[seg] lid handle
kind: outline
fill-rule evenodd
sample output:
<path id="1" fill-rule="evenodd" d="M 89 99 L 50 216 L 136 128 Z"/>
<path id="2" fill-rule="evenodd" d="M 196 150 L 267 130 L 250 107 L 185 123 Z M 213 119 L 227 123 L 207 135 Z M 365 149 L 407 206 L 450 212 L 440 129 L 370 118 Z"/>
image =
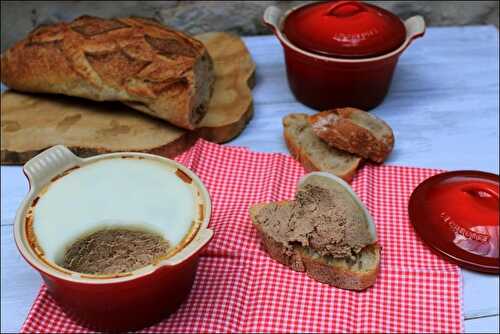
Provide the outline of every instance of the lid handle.
<path id="1" fill-rule="evenodd" d="M 421 37 L 425 34 L 426 26 L 425 21 L 423 17 L 419 15 L 408 18 L 409 19 L 405 20 L 404 22 L 407 32 L 407 38 L 411 40 L 415 39 L 416 38 Z"/>
<path id="2" fill-rule="evenodd" d="M 268 7 L 267 7 L 264 13 L 263 18 L 264 23 L 274 30 L 277 31 L 279 30 L 279 23 L 283 13 L 282 12 L 278 7 L 274 6 L 270 6 Z"/>
<path id="3" fill-rule="evenodd" d="M 360 3 L 357 1 L 339 1 L 332 5 L 328 10 L 326 15 L 329 15 L 339 17 L 349 17 L 357 14 L 361 12 L 366 11 L 365 7 Z M 343 9 L 341 8 L 346 7 Z"/>

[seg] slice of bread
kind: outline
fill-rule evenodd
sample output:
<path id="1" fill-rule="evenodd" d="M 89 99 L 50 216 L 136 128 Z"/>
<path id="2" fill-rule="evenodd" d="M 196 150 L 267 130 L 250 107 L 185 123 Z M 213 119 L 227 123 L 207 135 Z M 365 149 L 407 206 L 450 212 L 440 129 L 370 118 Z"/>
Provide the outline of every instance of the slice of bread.
<path id="1" fill-rule="evenodd" d="M 275 239 L 265 231 L 257 218 L 258 213 L 265 207 L 274 204 L 270 204 L 259 204 L 255 205 L 250 208 L 250 215 L 254 225 L 257 230 L 265 249 L 272 258 L 298 272 L 304 272 L 310 277 L 317 281 L 343 289 L 356 290 L 360 291 L 372 286 L 375 282 L 379 269 L 381 247 L 376 243 L 365 247 L 357 254 L 354 260 L 349 258 L 334 258 L 331 256 L 322 256 L 309 247 L 305 247 L 299 244 L 294 244 L 292 250 L 286 245 Z M 288 202 L 279 202 L 278 205 L 284 205 Z"/>
<path id="2" fill-rule="evenodd" d="M 292 156 L 301 163 L 307 171 L 322 171 L 329 172 L 342 178 L 347 181 L 351 180 L 362 159 L 359 157 L 344 151 L 331 147 L 317 136 L 314 133 L 311 126 L 308 121 L 308 115 L 301 113 L 293 113 L 284 117 L 283 121 L 285 142 Z"/>
<path id="3" fill-rule="evenodd" d="M 295 199 L 265 204 L 257 204 L 249 208 L 251 218 L 265 249 L 272 258 L 296 271 L 305 272 L 313 279 L 343 289 L 362 290 L 374 285 L 379 269 L 381 249 L 377 242 L 376 228 L 373 219 L 361 201 L 346 182 L 327 172 L 314 172 L 304 176 L 298 183 Z"/>
<path id="4" fill-rule="evenodd" d="M 384 161 L 393 149 L 394 143 L 394 138 L 393 131 L 386 122 L 367 112 L 353 108 L 339 108 L 327 111 L 324 111 L 308 117 L 308 120 L 315 134 L 331 146 L 360 156 L 367 159 L 380 163 Z"/>

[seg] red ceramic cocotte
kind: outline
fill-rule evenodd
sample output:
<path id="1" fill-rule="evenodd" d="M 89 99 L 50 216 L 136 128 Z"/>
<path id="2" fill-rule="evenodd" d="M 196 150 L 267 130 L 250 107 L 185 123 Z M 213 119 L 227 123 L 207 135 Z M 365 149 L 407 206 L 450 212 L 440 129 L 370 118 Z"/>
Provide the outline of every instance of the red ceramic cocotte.
<path id="1" fill-rule="evenodd" d="M 425 32 L 425 22 L 421 16 L 415 16 L 403 22 L 396 16 L 387 11 L 375 6 L 356 1 L 332 1 L 301 5 L 284 13 L 277 7 L 271 6 L 266 9 L 263 20 L 270 27 L 283 45 L 289 85 L 297 100 L 314 109 L 321 110 L 339 107 L 354 107 L 366 110 L 372 109 L 381 103 L 388 92 L 395 68 L 400 55 L 414 39 L 423 36 Z"/>
<path id="2" fill-rule="evenodd" d="M 30 183 L 30 190 L 17 212 L 14 227 L 15 242 L 21 254 L 28 263 L 39 272 L 47 287 L 49 292 L 67 314 L 80 324 L 92 329 L 108 331 L 127 331 L 141 328 L 156 323 L 178 309 L 190 292 L 195 276 L 200 252 L 212 238 L 213 232 L 207 228 L 211 212 L 211 204 L 208 192 L 198 177 L 184 166 L 172 160 L 154 155 L 130 152 L 106 154 L 83 159 L 76 156 L 64 146 L 58 145 L 43 152 L 26 163 L 23 169 Z M 87 275 L 69 271 L 44 258 L 37 250 L 30 238 L 29 209 L 39 203 L 39 199 L 47 185 L 63 173 L 81 168 L 100 160 L 113 158 L 136 159 L 148 159 L 160 163 L 166 167 L 182 174 L 181 179 L 190 177 L 193 187 L 198 191 L 200 224 L 193 230 L 177 252 L 171 256 L 152 265 L 125 274 L 103 276 Z M 71 217 L 68 217 L 68 224 L 71 224 Z M 120 173 L 119 169 L 112 173 Z"/>

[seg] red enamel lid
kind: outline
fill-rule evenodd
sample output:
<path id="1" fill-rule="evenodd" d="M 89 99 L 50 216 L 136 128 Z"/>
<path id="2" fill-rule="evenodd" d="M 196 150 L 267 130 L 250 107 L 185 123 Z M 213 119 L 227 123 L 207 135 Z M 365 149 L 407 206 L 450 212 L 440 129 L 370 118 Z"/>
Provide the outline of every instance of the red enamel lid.
<path id="1" fill-rule="evenodd" d="M 358 58 L 378 56 L 396 50 L 406 39 L 406 28 L 400 19 L 393 14 L 379 7 L 357 1 L 328 1 L 330 2 L 315 3 L 301 7 L 291 12 L 285 19 L 283 32 L 291 43 L 302 49 L 315 53 L 344 58 Z"/>
<path id="2" fill-rule="evenodd" d="M 499 252 L 499 176 L 494 174 L 476 171 L 455 171 L 436 175 L 427 179 L 418 186 L 412 194 L 409 203 L 409 217 L 417 232 L 426 243 L 445 258 L 466 268 L 487 273 L 500 273 Z"/>

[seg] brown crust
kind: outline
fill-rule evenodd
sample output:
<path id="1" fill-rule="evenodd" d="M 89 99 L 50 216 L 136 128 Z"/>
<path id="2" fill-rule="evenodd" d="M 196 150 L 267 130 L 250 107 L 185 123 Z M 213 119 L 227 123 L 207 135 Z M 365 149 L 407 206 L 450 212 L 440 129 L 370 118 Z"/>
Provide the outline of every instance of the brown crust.
<path id="1" fill-rule="evenodd" d="M 264 232 L 259 225 L 255 223 L 254 218 L 260 209 L 267 204 L 260 203 L 250 207 L 249 212 L 255 227 L 262 242 L 264 248 L 270 257 L 282 264 L 289 267 L 293 270 L 300 272 L 304 272 L 310 277 L 322 283 L 328 284 L 339 288 L 359 291 L 364 290 L 374 285 L 379 272 L 381 247 L 377 244 L 369 245 L 377 255 L 377 263 L 374 270 L 365 272 L 358 272 L 330 265 L 319 259 L 315 259 L 297 248 L 288 249 L 282 244 L 278 242 Z"/>
<path id="2" fill-rule="evenodd" d="M 377 122 L 380 127 L 384 128 L 387 134 L 382 139 L 378 139 L 371 131 L 364 127 L 356 123 L 358 122 L 350 117 L 356 113 L 366 113 L 363 111 L 352 108 L 339 108 L 318 113 L 307 118 L 312 127 L 316 135 L 332 146 L 339 149 L 358 155 L 376 162 L 381 163 L 385 160 L 392 150 L 394 145 L 394 136 L 392 130 L 386 122 L 372 115 L 366 115 L 367 117 L 371 116 L 371 121 Z"/>
<path id="3" fill-rule="evenodd" d="M 292 139 L 288 134 L 286 130 L 284 132 L 284 137 L 286 145 L 290 153 L 304 168 L 308 172 L 316 171 L 320 171 L 321 169 L 313 163 L 307 154 L 303 150 L 300 146 L 295 145 L 294 141 Z M 343 174 L 335 174 L 338 176 L 348 182 L 351 182 L 355 174 L 357 169 L 361 163 L 361 159 L 358 164 L 352 166 L 352 168 Z"/>
<path id="4" fill-rule="evenodd" d="M 206 111 L 213 81 L 212 61 L 204 45 L 199 41 L 183 33 L 168 28 L 148 20 L 137 18 L 104 19 L 95 17 L 83 16 L 69 23 L 63 22 L 35 29 L 25 38 L 6 51 L 1 57 L 1 80 L 9 87 L 20 91 L 63 94 L 82 97 L 99 101 L 121 101 L 142 112 L 164 119 L 177 126 L 187 129 L 194 129 Z"/>
<path id="5" fill-rule="evenodd" d="M 300 257 L 304 264 L 308 276 L 320 282 L 344 289 L 355 290 L 359 291 L 364 290 L 374 285 L 379 272 L 379 265 L 372 271 L 364 273 L 360 273 L 329 265 L 322 261 L 315 259 L 302 253 Z M 378 256 L 378 262 L 380 259 L 380 254 L 381 248 L 377 243 L 366 247 L 372 247 Z"/>

